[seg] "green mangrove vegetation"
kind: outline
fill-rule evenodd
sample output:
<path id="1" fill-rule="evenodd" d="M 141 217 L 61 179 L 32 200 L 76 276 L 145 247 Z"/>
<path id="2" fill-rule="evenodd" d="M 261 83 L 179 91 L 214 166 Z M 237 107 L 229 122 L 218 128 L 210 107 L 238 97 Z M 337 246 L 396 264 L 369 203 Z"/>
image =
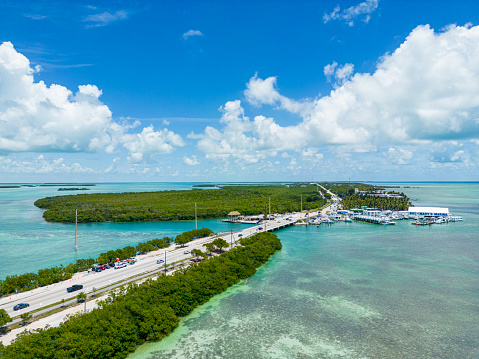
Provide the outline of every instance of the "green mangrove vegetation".
<path id="1" fill-rule="evenodd" d="M 0 309 L 0 328 L 1 328 L 6 324 L 11 321 L 13 320 L 11 318 L 8 314 L 5 309 Z"/>
<path id="2" fill-rule="evenodd" d="M 213 231 L 207 228 L 204 228 L 200 229 L 194 229 L 183 233 L 177 236 L 175 240 L 175 243 L 180 245 L 183 246 L 187 243 L 195 239 L 209 236 L 214 233 L 213 232 Z"/>
<path id="3" fill-rule="evenodd" d="M 308 210 L 321 207 L 326 201 L 319 194 L 316 185 L 304 184 L 292 185 L 240 185 L 224 186 L 220 189 L 196 189 L 185 191 L 173 191 L 126 193 L 82 194 L 42 198 L 34 202 L 36 206 L 46 210 L 43 215 L 46 221 L 75 223 L 75 209 L 78 209 L 78 223 L 99 222 L 163 221 L 174 220 L 191 220 L 195 218 L 195 202 L 197 206 L 197 219 L 225 218 L 232 211 L 238 211 L 243 215 L 251 215 L 263 213 L 268 213 L 269 197 L 271 201 L 271 211 L 279 213 L 299 211 L 301 207 L 301 195 L 303 199 L 303 209 Z"/>
<path id="4" fill-rule="evenodd" d="M 58 327 L 40 329 L 20 334 L 11 345 L 4 347 L 0 346 L 0 358 L 60 358 L 64 359 L 73 358 L 124 358 L 138 346 L 147 341 L 157 341 L 171 333 L 178 325 L 180 318 L 189 314 L 192 310 L 241 280 L 252 276 L 258 267 L 267 261 L 273 253 L 281 248 L 281 242 L 274 233 L 260 233 L 250 238 L 241 240 L 243 245 L 176 272 L 174 275 L 160 275 L 157 280 L 150 280 L 138 285 L 134 284 L 111 293 L 105 301 L 100 302 L 100 307 L 85 314 L 75 314 Z"/>
<path id="5" fill-rule="evenodd" d="M 360 183 L 324 183 L 323 185 L 342 198 L 341 203 L 344 209 L 360 208 L 362 207 L 375 208 L 383 210 L 406 210 L 412 205 L 409 198 L 403 193 L 391 191 L 386 192 L 389 194 L 401 196 L 401 198 L 391 198 L 378 196 L 381 194 L 386 194 L 385 188 L 381 186 L 377 186 Z"/>
<path id="6" fill-rule="evenodd" d="M 123 260 L 134 256 L 140 253 L 145 253 L 159 249 L 168 247 L 173 243 L 173 239 L 169 237 L 164 237 L 160 239 L 156 238 L 145 242 L 141 242 L 134 246 L 127 246 L 123 248 L 115 250 L 111 250 L 100 254 L 97 259 L 87 258 L 89 259 L 78 259 L 75 263 L 71 263 L 65 266 L 62 265 L 44 269 L 40 269 L 37 273 L 29 273 L 7 276 L 4 280 L 0 280 L 0 297 L 18 292 L 22 292 L 70 279 L 77 272 L 85 271 L 92 267 L 96 263 L 107 263 L 114 262 L 117 258 Z M 206 237 L 214 232 L 207 228 L 202 229 L 187 231 L 177 236 L 175 240 L 178 244 L 185 244 L 194 239 Z"/>
<path id="7" fill-rule="evenodd" d="M 403 210 L 408 210 L 408 207 L 412 206 L 409 198 L 405 195 L 401 198 L 390 198 L 370 196 L 370 195 L 353 194 L 344 198 L 341 203 L 344 209 L 360 208 L 363 207 L 374 208 L 384 210 L 392 210 L 396 211 Z"/>

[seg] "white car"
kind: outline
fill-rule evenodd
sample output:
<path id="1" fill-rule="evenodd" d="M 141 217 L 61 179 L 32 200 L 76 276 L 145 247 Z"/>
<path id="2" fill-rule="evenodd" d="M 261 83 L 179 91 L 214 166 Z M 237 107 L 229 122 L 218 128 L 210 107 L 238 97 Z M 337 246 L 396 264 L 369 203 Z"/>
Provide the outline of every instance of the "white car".
<path id="1" fill-rule="evenodd" d="M 122 268 L 127 267 L 127 263 L 125 262 L 117 262 L 115 265 L 115 269 L 119 269 Z"/>
<path id="2" fill-rule="evenodd" d="M 190 251 L 186 250 L 185 249 L 184 254 L 190 254 Z"/>

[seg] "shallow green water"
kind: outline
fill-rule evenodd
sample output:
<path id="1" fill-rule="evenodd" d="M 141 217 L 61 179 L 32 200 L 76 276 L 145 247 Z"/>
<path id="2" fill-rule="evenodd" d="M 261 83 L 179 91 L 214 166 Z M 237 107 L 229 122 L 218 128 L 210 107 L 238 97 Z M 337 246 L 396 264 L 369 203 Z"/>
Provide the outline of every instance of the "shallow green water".
<path id="1" fill-rule="evenodd" d="M 253 277 L 230 289 L 196 310 L 182 321 L 179 328 L 161 342 L 148 344 L 138 349 L 130 358 L 461 358 L 479 358 L 479 187 L 478 183 L 408 183 L 409 188 L 400 189 L 409 195 L 417 206 L 449 206 L 450 212 L 464 217 L 464 222 L 426 227 L 412 226 L 409 221 L 400 222 L 395 226 L 380 226 L 362 223 L 337 223 L 331 226 L 292 227 L 276 232 L 283 242 L 283 249 Z M 100 252 L 167 235 L 171 236 L 193 228 L 194 222 L 164 222 L 85 224 L 79 225 L 79 251 L 74 251 L 74 225 L 46 223 L 41 217 L 42 211 L 32 205 L 35 200 L 46 196 L 66 194 L 58 191 L 56 187 L 24 187 L 17 189 L 0 189 L 0 251 L 2 262 L 0 277 L 70 262 L 77 258 L 96 257 Z M 120 184 L 98 184 L 88 192 L 112 192 L 190 189 L 193 183 L 126 183 Z M 216 221 L 199 221 L 199 227 L 206 226 L 216 231 L 227 230 L 233 226 Z"/>
<path id="2" fill-rule="evenodd" d="M 380 226 L 362 223 L 336 223 L 330 226 L 292 227 L 276 232 L 283 242 L 283 249 L 253 277 L 228 290 L 196 310 L 181 322 L 180 327 L 171 335 L 160 342 L 146 344 L 129 358 L 398 358 L 479 358 L 479 184 L 406 184 L 420 188 L 400 188 L 417 201 L 413 204 L 420 206 L 448 206 L 451 212 L 464 217 L 465 221 L 427 227 L 412 226 L 410 221 L 399 222 L 396 226 Z"/>
<path id="3" fill-rule="evenodd" d="M 97 257 L 100 253 L 113 249 L 122 248 L 128 245 L 135 245 L 139 242 L 166 236 L 173 236 L 196 227 L 194 221 L 157 222 L 113 223 L 78 224 L 78 251 L 75 251 L 75 224 L 49 223 L 45 222 L 42 217 L 44 211 L 34 206 L 35 200 L 48 196 L 74 194 L 79 192 L 59 192 L 57 187 L 23 187 L 19 188 L 0 188 L 0 253 L 2 261 L 0 268 L 0 280 L 9 275 L 18 274 L 34 271 L 43 268 L 70 263 L 80 258 Z M 170 190 L 188 190 L 192 188 L 193 183 L 105 183 L 90 187 L 90 190 L 82 193 L 128 192 Z M 216 231 L 227 231 L 232 228 L 243 228 L 244 225 L 224 223 L 218 220 L 198 221 L 198 228 L 206 227 Z M 194 213 L 194 203 L 192 203 L 192 213 Z"/>

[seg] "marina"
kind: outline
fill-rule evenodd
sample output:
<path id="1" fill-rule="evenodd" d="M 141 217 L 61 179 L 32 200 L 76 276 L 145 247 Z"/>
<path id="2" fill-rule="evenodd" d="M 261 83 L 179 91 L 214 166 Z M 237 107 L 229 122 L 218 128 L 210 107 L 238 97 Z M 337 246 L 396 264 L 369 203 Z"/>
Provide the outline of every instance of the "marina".
<path id="1" fill-rule="evenodd" d="M 452 222 L 462 221 L 464 219 L 460 216 L 450 216 L 447 208 L 441 208 L 440 211 L 432 207 L 430 211 L 426 212 L 418 212 L 415 207 L 410 207 L 409 211 L 400 211 L 380 210 L 372 208 L 368 208 L 348 210 L 327 211 L 325 216 L 318 216 L 310 215 L 307 223 L 301 223 L 312 225 L 331 224 L 335 222 L 350 222 L 355 221 L 381 225 L 396 225 L 395 221 L 413 219 L 412 225 L 425 225 L 442 224 Z M 418 213 L 424 213 L 419 216 Z"/>
<path id="2" fill-rule="evenodd" d="M 239 351 L 244 356 L 267 358 L 296 358 L 300 352 L 307 358 L 410 358 L 412 354 L 425 359 L 448 358 L 476 358 L 478 353 L 477 324 L 478 320 L 475 309 L 479 305 L 477 287 L 477 262 L 474 257 L 478 249 L 477 234 L 479 227 L 477 202 L 469 198 L 479 196 L 479 185 L 427 184 L 409 184 L 407 195 L 423 199 L 418 205 L 425 203 L 443 206 L 467 220 L 467 226 L 453 223 L 423 227 L 412 226 L 413 219 L 395 220 L 390 212 L 390 218 L 397 224 L 390 227 L 360 222 L 332 221 L 331 225 L 290 226 L 276 233 L 283 243 L 283 249 L 252 278 L 222 294 L 184 319 L 175 333 L 160 342 L 148 344 L 140 348 L 130 359 L 193 357 L 192 352 L 198 357 L 234 357 Z M 454 194 L 460 201 L 440 195 L 446 192 Z M 330 220 L 325 213 L 317 219 Z"/>
<path id="3" fill-rule="evenodd" d="M 198 356 L 233 356 L 240 350 L 243 354 L 250 350 L 268 358 L 267 348 L 275 347 L 283 338 L 275 328 L 289 326 L 288 339 L 307 338 L 312 344 L 305 343 L 304 350 L 323 354 L 325 358 L 337 358 L 316 344 L 324 341 L 333 343 L 350 358 L 362 358 L 361 351 L 366 347 L 371 355 L 399 357 L 405 350 L 432 354 L 423 358 L 439 357 L 445 348 L 437 348 L 437 335 L 455 335 L 460 343 L 447 343 L 447 350 L 458 357 L 472 357 L 473 349 L 463 345 L 462 339 L 472 338 L 476 325 L 472 312 L 458 304 L 477 301 L 469 273 L 474 274 L 475 263 L 471 257 L 471 246 L 476 246 L 477 223 L 477 209 L 470 199 L 470 189 L 461 197 L 463 205 L 459 207 L 446 198 L 437 197 L 438 190 L 410 189 L 419 198 L 418 191 L 430 203 L 439 202 L 461 216 L 450 216 L 450 222 L 457 221 L 458 225 L 444 224 L 422 228 L 410 225 L 415 219 L 409 219 L 408 212 L 378 211 L 375 215 L 386 215 L 397 224 L 390 228 L 355 220 L 353 215 L 363 215 L 363 210 L 347 211 L 338 207 L 318 212 L 296 214 L 291 221 L 281 215 L 254 227 L 277 232 L 284 246 L 283 250 L 251 279 L 229 290 L 198 309 L 169 337 L 138 350 L 138 358 L 187 356 L 193 345 Z M 3 233 L 13 239 L 24 235 L 23 241 L 14 241 L 17 248 L 27 241 L 30 249 L 22 252 L 23 259 L 14 260 L 13 251 L 4 250 L 7 268 L 24 272 L 27 264 L 44 267 L 52 264 L 52 258 L 47 255 L 53 246 L 61 246 L 67 254 L 74 244 L 74 224 L 46 224 L 41 218 L 41 211 L 32 206 L 33 198 L 20 202 L 27 205 L 15 207 L 4 199 L 1 213 Z M 171 235 L 194 227 L 194 221 L 172 222 L 79 224 L 79 252 L 119 247 L 160 236 Z M 215 220 L 202 220 L 197 224 L 219 232 L 240 231 L 252 226 Z M 153 185 L 125 184 L 108 187 L 108 191 L 136 188 L 150 190 Z M 385 334 L 398 340 L 385 348 L 377 344 Z M 235 347 L 224 346 L 216 341 L 220 337 L 237 343 Z M 13 217 L 24 225 L 11 230 L 7 226 Z M 280 357 L 294 357 L 294 348 L 285 348 Z M 292 226 L 296 220 L 316 225 Z M 438 302 L 441 307 L 441 319 L 435 315 Z M 348 325 L 348 337 L 342 336 L 344 324 Z M 248 326 L 255 326 L 255 335 L 249 335 Z M 420 342 L 410 340 L 411 333 L 420 338 Z M 460 225 L 462 215 L 467 221 L 467 226 Z M 397 295 L 398 287 L 404 293 L 399 300 Z M 370 338 L 364 338 L 364 330 L 369 330 Z M 106 185 L 98 185 L 98 191 L 105 190 Z M 43 258 L 48 258 L 48 265 L 42 265 Z M 10 196 L 18 196 L 21 192 L 11 192 Z M 441 320 L 444 316 L 448 319 L 446 326 Z M 41 196 L 48 194 L 42 188 Z M 34 194 L 41 190 L 33 188 Z M 436 304 L 427 308 L 429 302 Z"/>

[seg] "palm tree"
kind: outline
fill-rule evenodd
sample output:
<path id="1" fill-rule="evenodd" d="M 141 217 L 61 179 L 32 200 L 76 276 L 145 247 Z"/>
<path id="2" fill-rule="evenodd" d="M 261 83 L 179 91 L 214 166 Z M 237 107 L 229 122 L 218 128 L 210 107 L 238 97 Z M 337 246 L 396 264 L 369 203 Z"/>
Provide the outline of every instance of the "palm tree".
<path id="1" fill-rule="evenodd" d="M 26 325 L 31 318 L 32 318 L 32 314 L 27 312 L 22 314 L 21 313 L 20 317 L 22 320 L 22 325 Z"/>
<path id="2" fill-rule="evenodd" d="M 77 302 L 84 302 L 86 299 L 86 294 L 84 292 L 80 292 L 76 297 L 77 298 Z"/>

